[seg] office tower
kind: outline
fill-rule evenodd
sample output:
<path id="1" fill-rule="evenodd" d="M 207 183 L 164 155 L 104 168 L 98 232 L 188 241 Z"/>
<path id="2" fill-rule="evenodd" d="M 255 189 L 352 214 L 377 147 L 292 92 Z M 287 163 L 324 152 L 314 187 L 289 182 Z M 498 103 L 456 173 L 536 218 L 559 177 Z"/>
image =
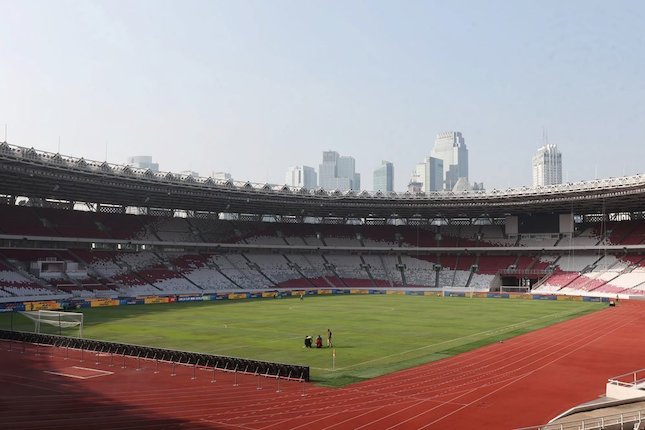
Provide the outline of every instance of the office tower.
<path id="1" fill-rule="evenodd" d="M 180 175 L 185 176 L 189 176 L 195 178 L 199 178 L 199 173 L 194 171 L 188 170 L 183 171 L 179 172 Z"/>
<path id="2" fill-rule="evenodd" d="M 532 159 L 533 181 L 533 187 L 560 184 L 562 183 L 562 159 L 560 151 L 557 149 L 557 145 L 547 144 L 538 149 L 538 150 Z"/>
<path id="3" fill-rule="evenodd" d="M 374 178 L 373 187 L 373 191 L 390 192 L 394 191 L 394 170 L 393 163 L 386 161 L 382 161 L 381 166 L 375 169 L 373 178 Z"/>
<path id="4" fill-rule="evenodd" d="M 293 187 L 303 188 L 310 189 L 315 189 L 317 186 L 317 177 L 315 169 L 312 167 L 301 165 L 303 166 L 295 166 L 289 168 L 286 174 L 286 185 Z"/>
<path id="5" fill-rule="evenodd" d="M 465 178 L 466 182 L 468 181 L 468 150 L 461 132 L 445 132 L 437 135 L 435 141 L 431 154 L 432 157 L 443 160 L 443 190 L 451 191 L 460 178 Z"/>
<path id="6" fill-rule="evenodd" d="M 227 181 L 232 179 L 232 177 L 230 173 L 226 172 L 212 172 L 211 177 L 213 179 L 221 181 Z"/>
<path id="7" fill-rule="evenodd" d="M 427 191 L 439 191 L 443 189 L 444 162 L 440 159 L 433 157 L 427 157 L 426 160 L 426 176 L 424 182 L 425 187 Z"/>
<path id="8" fill-rule="evenodd" d="M 355 172 L 355 161 L 353 157 L 347 156 L 340 156 L 336 151 L 325 151 L 323 154 L 323 162 L 319 166 L 319 186 L 326 190 L 337 190 L 341 191 L 356 190 L 360 190 L 360 174 Z"/>
<path id="9" fill-rule="evenodd" d="M 148 169 L 154 172 L 159 172 L 159 163 L 152 163 L 152 156 L 132 156 L 128 157 L 127 164 L 136 168 L 143 169 Z"/>
<path id="10" fill-rule="evenodd" d="M 416 194 L 419 193 L 423 192 L 422 189 L 423 184 L 413 179 L 409 182 L 408 187 L 408 192 Z"/>
<path id="11" fill-rule="evenodd" d="M 318 171 L 319 178 L 318 182 L 320 187 L 326 190 L 334 189 L 335 184 L 336 172 L 336 166 L 339 155 L 336 151 L 324 151 L 323 154 L 323 159 L 322 164 L 319 165 L 319 173 Z"/>
<path id="12" fill-rule="evenodd" d="M 433 157 L 426 157 L 422 162 L 417 164 L 413 175 L 412 182 L 418 182 L 422 184 L 421 189 L 422 192 L 426 192 L 439 191 L 443 190 L 443 177 L 444 173 L 443 166 L 443 160 Z"/>

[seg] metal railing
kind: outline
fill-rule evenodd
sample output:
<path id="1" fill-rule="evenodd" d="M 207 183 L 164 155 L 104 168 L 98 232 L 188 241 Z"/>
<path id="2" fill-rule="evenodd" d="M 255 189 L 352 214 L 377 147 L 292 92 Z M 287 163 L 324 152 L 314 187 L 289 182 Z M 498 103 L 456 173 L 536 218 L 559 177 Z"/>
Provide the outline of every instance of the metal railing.
<path id="1" fill-rule="evenodd" d="M 641 369 L 634 371 L 630 372 L 610 378 L 608 380 L 608 384 L 618 385 L 624 387 L 633 387 L 645 383 L 645 369 Z"/>
<path id="2" fill-rule="evenodd" d="M 310 381 L 309 366 L 296 365 L 247 359 L 241 358 L 183 351 L 112 342 L 53 335 L 32 333 L 4 330 L 0 330 L 0 339 L 25 343 L 50 345 L 61 348 L 70 348 L 85 351 L 124 357 L 133 357 L 143 360 L 161 361 L 184 365 L 191 365 L 238 373 L 255 374 L 278 378 L 302 381 Z"/>
<path id="3" fill-rule="evenodd" d="M 555 423 L 538 426 L 525 427 L 517 430 L 617 430 L 615 429 L 625 430 L 642 429 L 645 421 L 645 409 L 640 410 L 595 418 L 589 418 L 582 420 L 575 420 L 564 423 Z"/>

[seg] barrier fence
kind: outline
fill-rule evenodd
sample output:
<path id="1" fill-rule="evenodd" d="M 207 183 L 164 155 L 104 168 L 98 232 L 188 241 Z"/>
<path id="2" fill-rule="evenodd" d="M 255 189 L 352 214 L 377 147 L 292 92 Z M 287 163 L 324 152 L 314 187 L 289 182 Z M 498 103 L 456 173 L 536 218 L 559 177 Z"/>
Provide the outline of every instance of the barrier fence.
<path id="1" fill-rule="evenodd" d="M 617 376 L 608 379 L 609 384 L 617 385 L 625 387 L 633 387 L 645 383 L 645 369 L 641 369 L 634 371 L 630 372 Z"/>
<path id="2" fill-rule="evenodd" d="M 594 418 L 589 418 L 582 420 L 574 420 L 564 423 L 555 423 L 539 426 L 527 427 L 515 430 L 607 430 L 638 430 L 643 429 L 643 424 L 645 424 L 645 409 L 641 410 L 621 413 L 620 414 L 610 415 Z"/>
<path id="3" fill-rule="evenodd" d="M 173 363 L 181 365 L 191 365 L 219 370 L 259 375 L 284 379 L 289 379 L 303 381 L 309 381 L 309 367 L 305 366 L 261 361 L 191 352 L 134 345 L 71 337 L 4 330 L 0 330 L 0 339 L 12 341 L 76 349 L 83 351 L 149 360 Z"/>

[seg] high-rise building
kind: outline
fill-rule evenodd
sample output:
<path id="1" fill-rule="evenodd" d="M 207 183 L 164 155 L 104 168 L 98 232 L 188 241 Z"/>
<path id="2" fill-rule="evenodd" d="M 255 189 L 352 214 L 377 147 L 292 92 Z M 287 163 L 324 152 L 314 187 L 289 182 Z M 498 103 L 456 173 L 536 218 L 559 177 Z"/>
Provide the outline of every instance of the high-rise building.
<path id="1" fill-rule="evenodd" d="M 560 184 L 562 183 L 562 159 L 560 151 L 557 149 L 557 145 L 547 144 L 538 149 L 537 153 L 532 157 L 533 187 Z"/>
<path id="2" fill-rule="evenodd" d="M 289 167 L 289 168 L 286 174 L 286 185 L 293 187 L 303 188 L 310 189 L 315 189 L 317 186 L 317 177 L 315 169 L 312 167 L 301 165 L 303 166 L 299 166 Z"/>
<path id="3" fill-rule="evenodd" d="M 460 178 L 465 178 L 466 183 L 468 180 L 468 150 L 461 132 L 446 132 L 437 134 L 434 145 L 430 156 L 439 159 L 443 161 L 443 185 L 441 189 L 451 191 Z"/>
<path id="4" fill-rule="evenodd" d="M 212 172 L 211 177 L 213 179 L 220 181 L 225 181 L 232 180 L 232 176 L 230 173 L 226 172 Z"/>
<path id="5" fill-rule="evenodd" d="M 199 173 L 194 171 L 188 170 L 183 171 L 179 172 L 180 175 L 185 176 L 189 176 L 195 178 L 199 178 Z"/>
<path id="6" fill-rule="evenodd" d="M 422 184 L 421 189 L 422 192 L 426 192 L 439 191 L 443 190 L 443 177 L 444 173 L 443 168 L 443 160 L 433 157 L 427 157 L 421 162 L 416 165 L 413 175 L 412 182 L 418 182 Z"/>
<path id="7" fill-rule="evenodd" d="M 408 187 L 408 192 L 413 193 L 423 193 L 422 188 L 423 184 L 413 179 L 409 182 Z"/>
<path id="8" fill-rule="evenodd" d="M 425 187 L 427 192 L 432 191 L 439 191 L 443 189 L 444 162 L 440 159 L 433 157 L 427 157 L 426 160 L 426 176 L 424 182 Z"/>
<path id="9" fill-rule="evenodd" d="M 374 175 L 373 190 L 376 191 L 386 192 L 390 192 L 394 191 L 394 168 L 393 163 L 386 161 L 382 161 L 381 166 L 374 170 Z"/>
<path id="10" fill-rule="evenodd" d="M 323 156 L 322 164 L 319 165 L 318 182 L 320 187 L 326 190 L 334 189 L 336 174 L 336 166 L 339 155 L 336 151 L 324 151 Z"/>
<path id="11" fill-rule="evenodd" d="M 132 156 L 128 157 L 127 164 L 140 169 L 148 169 L 153 172 L 159 172 L 159 163 L 152 163 L 152 156 Z"/>
<path id="12" fill-rule="evenodd" d="M 355 190 L 360 190 L 360 174 L 355 172 L 355 161 L 353 157 L 347 156 L 341 156 L 335 151 L 325 151 L 323 154 L 323 162 L 319 166 L 319 186 L 326 190 L 338 190 L 342 191 Z"/>

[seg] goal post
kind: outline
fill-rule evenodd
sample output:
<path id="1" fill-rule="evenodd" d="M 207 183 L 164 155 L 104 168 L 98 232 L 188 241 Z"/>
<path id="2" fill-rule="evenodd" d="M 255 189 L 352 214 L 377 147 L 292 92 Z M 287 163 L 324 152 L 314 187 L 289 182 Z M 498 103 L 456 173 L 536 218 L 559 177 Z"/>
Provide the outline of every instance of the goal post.
<path id="1" fill-rule="evenodd" d="M 529 286 L 500 286 L 500 292 L 503 293 L 522 293 L 526 294 L 531 292 L 531 287 Z"/>
<path id="2" fill-rule="evenodd" d="M 55 334 L 63 335 L 63 328 L 67 332 L 71 329 L 78 328 L 78 337 L 82 338 L 84 315 L 83 313 L 62 311 L 40 310 L 36 311 L 26 311 L 21 313 L 35 322 L 34 333 L 47 333 L 51 331 L 46 328 L 53 327 L 57 330 Z"/>

